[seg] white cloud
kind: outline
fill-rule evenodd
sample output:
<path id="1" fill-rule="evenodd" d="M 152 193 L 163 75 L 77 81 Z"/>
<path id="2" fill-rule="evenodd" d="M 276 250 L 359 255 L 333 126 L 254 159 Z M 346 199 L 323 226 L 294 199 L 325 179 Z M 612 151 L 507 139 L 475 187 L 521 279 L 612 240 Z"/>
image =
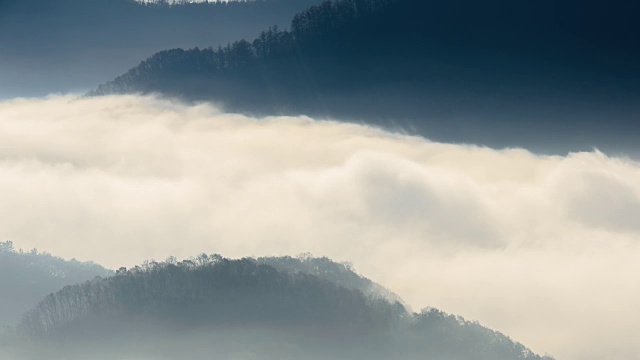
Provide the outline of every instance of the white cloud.
<path id="1" fill-rule="evenodd" d="M 147 258 L 186 257 L 199 252 L 218 252 L 228 256 L 311 253 L 353 262 L 357 269 L 397 292 L 416 308 L 430 305 L 474 319 L 508 334 L 539 352 L 549 352 L 563 359 L 634 359 L 640 351 L 635 334 L 640 333 L 640 285 L 640 164 L 627 159 L 613 158 L 598 152 L 542 157 L 517 149 L 499 151 L 471 146 L 434 143 L 421 138 L 396 135 L 361 126 L 299 118 L 256 119 L 221 113 L 209 105 L 191 106 L 155 98 L 130 96 L 75 100 L 71 97 L 10 100 L 0 104 L 0 239 L 13 240 L 19 247 L 43 249 L 69 258 L 92 259 L 112 267 L 135 264 Z"/>

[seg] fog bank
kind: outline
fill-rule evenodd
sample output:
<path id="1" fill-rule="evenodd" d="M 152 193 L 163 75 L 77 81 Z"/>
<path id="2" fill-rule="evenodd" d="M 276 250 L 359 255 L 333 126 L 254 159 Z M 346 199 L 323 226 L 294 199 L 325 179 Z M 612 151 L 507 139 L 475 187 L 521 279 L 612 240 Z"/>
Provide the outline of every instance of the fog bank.
<path id="1" fill-rule="evenodd" d="M 397 135 L 362 126 L 298 117 L 252 118 L 219 112 L 212 104 L 192 106 L 151 97 L 120 96 L 77 100 L 72 95 L 42 99 L 17 99 L 0 102 L 0 238 L 26 249 L 35 247 L 65 257 L 92 260 L 111 267 L 130 266 L 149 258 L 186 257 L 198 252 L 217 252 L 231 257 L 311 253 L 353 263 L 358 271 L 396 292 L 415 308 L 433 306 L 474 319 L 505 333 L 540 353 L 548 352 L 560 359 L 633 359 L 640 351 L 635 334 L 640 332 L 640 314 L 635 310 L 640 297 L 640 164 L 625 158 L 611 157 L 597 151 L 559 156 L 538 156 L 521 149 L 501 150 L 432 142 L 422 138 Z"/>

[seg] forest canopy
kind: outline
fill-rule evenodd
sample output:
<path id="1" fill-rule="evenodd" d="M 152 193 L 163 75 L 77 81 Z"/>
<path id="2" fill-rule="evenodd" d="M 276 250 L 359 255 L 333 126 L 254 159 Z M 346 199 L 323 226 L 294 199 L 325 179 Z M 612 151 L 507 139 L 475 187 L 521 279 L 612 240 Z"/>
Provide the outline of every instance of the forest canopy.
<path id="1" fill-rule="evenodd" d="M 285 357 L 360 359 L 364 357 L 375 359 L 415 359 L 427 356 L 436 359 L 525 359 L 536 360 L 543 359 L 522 345 L 501 334 L 458 316 L 449 315 L 436 309 L 428 308 L 419 313 L 411 313 L 399 302 L 359 289 L 364 284 L 374 284 L 369 280 L 361 277 L 345 264 L 337 264 L 326 258 L 300 257 L 226 259 L 218 254 L 202 255 L 181 261 L 171 257 L 163 262 L 149 261 L 129 269 L 122 267 L 114 275 L 68 286 L 44 298 L 39 305 L 27 312 L 18 326 L 5 333 L 4 338 L 20 356 L 34 356 L 45 353 L 72 359 L 86 359 L 88 348 L 109 357 L 142 354 L 159 359 L 168 359 L 179 354 L 193 357 L 215 351 L 221 356 L 233 356 L 239 351 L 269 359 Z"/>
<path id="2" fill-rule="evenodd" d="M 551 0 L 497 1 L 327 0 L 294 15 L 288 28 L 271 26 L 254 38 L 239 39 L 224 45 L 213 44 L 209 47 L 175 48 L 158 52 L 114 80 L 98 86 L 90 95 L 133 93 L 158 93 L 183 99 L 221 103 L 226 110 L 254 115 L 299 115 L 362 122 L 419 134 L 438 141 L 479 143 L 493 147 L 522 146 L 536 150 L 540 144 L 531 139 L 547 139 L 552 135 L 562 140 L 552 145 L 543 140 L 546 150 L 601 147 L 602 133 L 617 137 L 619 146 L 632 146 L 635 140 L 627 134 L 636 127 L 638 92 L 640 49 L 632 34 L 640 33 L 640 27 L 631 15 L 640 12 L 640 3 L 621 0 L 607 2 L 570 0 L 560 2 Z M 615 119 L 626 132 L 602 126 L 603 119 Z M 562 125 L 568 123 L 580 124 L 578 136 Z M 486 131 L 498 127 L 502 131 Z M 527 127 L 526 135 L 519 131 Z"/>

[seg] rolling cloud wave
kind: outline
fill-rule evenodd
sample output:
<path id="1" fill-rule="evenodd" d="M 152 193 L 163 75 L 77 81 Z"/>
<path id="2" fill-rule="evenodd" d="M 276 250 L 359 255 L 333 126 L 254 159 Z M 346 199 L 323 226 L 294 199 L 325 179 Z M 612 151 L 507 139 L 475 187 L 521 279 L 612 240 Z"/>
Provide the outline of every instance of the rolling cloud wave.
<path id="1" fill-rule="evenodd" d="M 545 351 L 563 359 L 633 359 L 640 350 L 634 335 L 640 332 L 640 316 L 636 310 L 640 295 L 640 164 L 628 159 L 608 156 L 597 151 L 563 156 L 539 156 L 521 149 L 496 150 L 466 145 L 442 144 L 356 125 L 297 117 L 254 118 L 222 113 L 210 104 L 190 105 L 149 97 L 124 96 L 76 100 L 69 95 L 39 99 L 14 99 L 0 104 L 0 237 L 26 249 L 34 247 L 63 256 L 96 261 L 112 267 L 129 266 L 149 258 L 184 257 L 200 252 L 217 252 L 230 256 L 293 254 L 308 252 L 354 263 L 358 270 L 402 295 L 413 307 L 433 306 L 472 318 L 508 334 L 539 352 Z"/>

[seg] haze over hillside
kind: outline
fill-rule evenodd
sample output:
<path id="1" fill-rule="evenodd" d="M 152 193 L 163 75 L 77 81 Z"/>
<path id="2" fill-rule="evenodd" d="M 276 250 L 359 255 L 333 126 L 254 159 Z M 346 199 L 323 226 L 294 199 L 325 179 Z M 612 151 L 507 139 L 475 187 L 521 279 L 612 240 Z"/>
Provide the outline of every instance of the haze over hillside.
<path id="1" fill-rule="evenodd" d="M 83 282 L 92 279 L 97 276 L 109 276 L 112 272 L 94 263 L 80 262 L 76 260 L 67 261 L 49 254 L 39 252 L 34 249 L 27 252 L 15 249 L 12 242 L 0 242 L 0 295 L 0 328 L 6 325 L 13 325 L 17 323 L 25 312 L 36 305 L 45 296 L 60 289 L 64 286 Z"/>
<path id="2" fill-rule="evenodd" d="M 294 16 L 288 31 L 270 27 L 257 37 L 234 42 L 225 47 L 183 50 L 175 49 L 159 52 L 115 80 L 100 86 L 92 95 L 157 92 L 186 99 L 220 102 L 230 111 L 262 115 L 307 115 L 375 124 L 423 135 L 436 140 L 482 144 L 494 147 L 521 146 L 544 153 L 589 150 L 593 147 L 615 152 L 633 151 L 640 112 L 639 70 L 640 48 L 633 34 L 640 34 L 640 28 L 632 15 L 640 12 L 637 2 L 615 0 L 604 5 L 598 1 L 486 1 L 340 0 L 334 2 L 326 1 Z"/>
<path id="3" fill-rule="evenodd" d="M 334 273 L 334 280 L 345 277 L 334 272 L 341 266 L 327 259 L 299 258 L 279 258 L 230 260 L 217 255 L 203 254 L 195 258 L 178 262 L 173 257 L 162 263 L 151 262 L 129 269 L 121 268 L 114 276 L 67 287 L 46 297 L 37 307 L 27 313 L 17 328 L 2 334 L 3 347 L 15 353 L 18 359 L 43 356 L 70 359 L 93 359 L 142 356 L 148 359 L 173 359 L 177 356 L 192 358 L 214 353 L 221 358 L 247 358 L 274 359 L 303 357 L 307 359 L 421 359 L 427 357 L 434 359 L 539 360 L 543 359 L 520 344 L 501 334 L 459 317 L 448 315 L 436 309 L 426 309 L 416 314 L 409 314 L 400 303 L 365 294 L 361 291 L 300 271 L 281 271 L 259 262 L 272 262 L 318 270 L 325 274 Z M 345 269 L 341 273 L 357 274 Z"/>
<path id="4" fill-rule="evenodd" d="M 53 96 L 45 99 L 17 99 L 0 103 L 0 225 L 4 239 L 15 239 L 16 247 L 40 249 L 68 259 L 92 259 L 113 269 L 138 264 L 149 258 L 164 259 L 172 255 L 182 258 L 205 251 L 240 257 L 250 254 L 262 257 L 309 252 L 341 261 L 352 261 L 357 270 L 393 291 L 415 310 L 429 305 L 476 320 L 521 341 L 541 354 L 546 352 L 567 360 L 634 359 L 640 348 L 631 329 L 640 329 L 640 313 L 635 311 L 640 294 L 639 229 L 640 199 L 640 165 L 632 160 L 595 151 L 559 156 L 540 156 L 521 149 L 498 150 L 476 146 L 441 143 L 347 123 L 320 121 L 304 117 L 255 118 L 222 112 L 211 104 L 189 104 L 155 97 L 119 96 L 82 98 Z"/>
<path id="5" fill-rule="evenodd" d="M 350 263 L 336 263 L 327 258 L 314 258 L 309 255 L 304 255 L 294 258 L 288 256 L 282 257 L 260 257 L 255 260 L 260 264 L 265 264 L 273 267 L 280 271 L 291 273 L 305 273 L 333 282 L 338 285 L 344 287 L 358 290 L 369 296 L 377 297 L 381 297 L 393 303 L 396 302 L 403 303 L 401 297 L 378 284 L 354 272 Z"/>
<path id="6" fill-rule="evenodd" d="M 203 47 L 226 43 L 242 37 L 255 37 L 265 27 L 277 24 L 286 25 L 294 14 L 315 3 L 315 0 L 270 0 L 188 3 L 170 5 L 166 2 L 152 2 L 147 5 L 131 0 L 4 0 L 0 2 L 0 89 L 0 98 L 43 96 L 52 93 L 84 92 L 134 66 L 150 54 L 168 48 L 181 47 L 190 48 L 198 46 Z"/>
<path id="7" fill-rule="evenodd" d="M 0 0 L 0 242 L 0 261 L 0 360 L 173 360 L 177 359 L 304 360 L 550 360 L 547 353 L 564 360 L 638 360 L 640 319 L 640 148 L 637 140 L 640 129 L 640 2 L 628 0 L 262 0 L 229 3 L 114 0 Z"/>

